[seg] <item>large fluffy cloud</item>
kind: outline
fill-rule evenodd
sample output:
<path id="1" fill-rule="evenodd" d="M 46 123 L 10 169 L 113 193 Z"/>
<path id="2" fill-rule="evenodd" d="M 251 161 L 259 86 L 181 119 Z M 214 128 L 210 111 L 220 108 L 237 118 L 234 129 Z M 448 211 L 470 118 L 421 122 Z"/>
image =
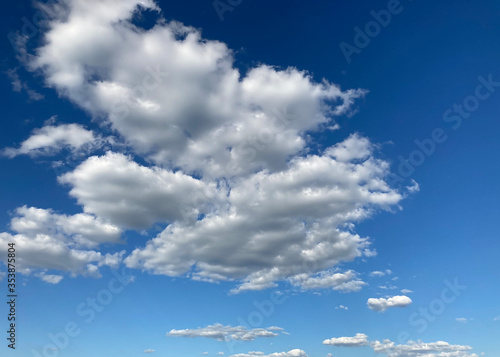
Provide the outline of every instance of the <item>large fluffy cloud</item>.
<path id="1" fill-rule="evenodd" d="M 352 272 L 323 271 L 340 263 L 373 253 L 368 249 L 370 242 L 351 231 L 352 223 L 365 219 L 378 209 L 388 209 L 403 199 L 400 194 L 387 186 L 384 179 L 388 172 L 388 164 L 374 157 L 374 147 L 363 137 L 354 134 L 344 141 L 328 149 L 321 155 L 311 155 L 293 158 L 285 169 L 275 172 L 266 170 L 244 177 L 215 182 L 194 178 L 179 171 L 143 166 L 121 154 L 110 153 L 100 157 L 91 157 L 71 172 L 60 177 L 60 182 L 71 185 L 70 194 L 76 198 L 87 214 L 94 214 L 122 227 L 145 228 L 156 222 L 171 223 L 165 230 L 142 248 L 135 249 L 125 261 L 129 267 L 145 269 L 157 274 L 177 276 L 189 273 L 194 279 L 209 280 L 243 280 L 242 285 L 234 291 L 263 289 L 274 285 L 276 281 L 288 279 L 303 289 L 328 288 L 344 291 L 357 291 L 365 284 Z M 343 149 L 353 145 L 358 148 L 349 158 L 342 153 Z"/>
<path id="2" fill-rule="evenodd" d="M 237 340 L 244 341 L 250 341 L 260 337 L 275 337 L 279 335 L 277 332 L 283 331 L 283 329 L 276 327 L 248 329 L 242 326 L 225 326 L 221 324 L 215 324 L 202 328 L 178 330 L 174 329 L 167 333 L 167 336 L 178 337 L 202 337 L 214 339 L 221 341 Z"/>
<path id="3" fill-rule="evenodd" d="M 84 214 L 122 229 L 147 229 L 156 222 L 166 224 L 164 231 L 134 250 L 125 260 L 127 266 L 158 274 L 189 277 L 207 281 L 234 280 L 240 283 L 232 292 L 265 289 L 284 279 L 303 290 L 325 288 L 343 291 L 359 291 L 364 284 L 353 270 L 341 271 L 335 266 L 362 256 L 374 256 L 369 239 L 354 233 L 355 224 L 378 211 L 395 208 L 404 196 L 386 184 L 390 164 L 377 158 L 377 146 L 361 135 L 355 134 L 323 150 L 312 152 L 310 134 L 335 125 L 335 117 L 354 113 L 356 100 L 367 92 L 357 89 L 342 91 L 338 86 L 325 80 L 317 82 L 308 73 L 294 68 L 283 69 L 261 64 L 243 74 L 234 66 L 232 53 L 223 42 L 203 40 L 199 30 L 161 19 L 150 29 L 137 28 L 131 21 L 134 11 L 159 10 L 152 0 L 103 0 L 91 5 L 85 0 L 60 0 L 54 7 L 42 44 L 29 59 L 29 66 L 43 74 L 48 85 L 92 115 L 97 121 L 111 128 L 133 150 L 130 156 L 109 152 L 105 155 L 89 157 L 72 172 L 59 177 L 60 182 L 69 186 L 71 194 L 83 208 Z"/>
<path id="4" fill-rule="evenodd" d="M 175 275 L 190 273 L 197 279 L 213 280 L 234 279 L 243 280 L 243 284 L 234 291 L 263 289 L 274 285 L 276 281 L 290 278 L 296 283 L 306 288 L 325 286 L 342 288 L 338 285 L 356 279 L 351 275 L 347 280 L 339 275 L 314 277 L 310 279 L 311 275 L 346 261 L 350 261 L 368 251 L 369 241 L 350 231 L 347 224 L 367 218 L 376 208 L 388 208 L 398 203 L 402 196 L 387 186 L 383 179 L 387 172 L 387 164 L 363 153 L 363 157 L 354 157 L 349 162 L 339 161 L 327 154 L 296 158 L 291 161 L 287 169 L 273 173 L 262 171 L 247 178 L 232 181 L 230 192 L 225 199 L 227 204 L 191 225 L 174 222 L 143 248 L 136 249 L 126 260 L 127 266 L 149 270 L 156 274 Z M 357 289 L 351 283 L 351 290 Z"/>
<path id="5" fill-rule="evenodd" d="M 233 65 L 232 52 L 221 42 L 203 40 L 199 31 L 176 22 L 160 23 L 148 31 L 134 27 L 129 21 L 139 5 L 148 9 L 155 9 L 154 2 L 133 0 L 122 1 L 110 0 L 101 1 L 98 6 L 88 6 L 85 0 L 65 1 L 45 36 L 45 43 L 31 62 L 32 69 L 42 69 L 48 84 L 95 116 L 104 118 L 139 152 L 160 164 L 183 168 L 187 172 L 198 172 L 215 177 L 244 174 L 263 168 L 274 170 L 284 168 L 290 156 L 306 150 L 304 131 L 316 129 L 331 122 L 334 116 L 349 113 L 355 100 L 366 92 L 359 90 L 341 91 L 338 86 L 327 82 L 317 83 L 305 72 L 294 69 L 280 70 L 263 64 L 242 75 Z"/>

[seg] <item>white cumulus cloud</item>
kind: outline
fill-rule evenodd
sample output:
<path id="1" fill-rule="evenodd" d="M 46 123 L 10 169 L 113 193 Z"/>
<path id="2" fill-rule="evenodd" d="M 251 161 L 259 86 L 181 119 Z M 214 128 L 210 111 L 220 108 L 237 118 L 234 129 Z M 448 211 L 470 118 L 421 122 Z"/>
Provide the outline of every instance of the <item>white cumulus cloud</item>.
<path id="1" fill-rule="evenodd" d="M 131 158 L 121 154 L 109 152 L 103 156 L 92 156 L 71 172 L 59 177 L 60 183 L 72 185 L 70 193 L 84 207 L 84 211 L 98 215 L 119 226 L 131 228 L 147 228 L 156 222 L 172 222 L 189 218 L 196 221 L 198 214 L 210 212 L 210 205 L 191 200 L 197 194 L 211 200 L 215 204 L 223 199 L 215 184 L 208 184 L 178 171 L 174 172 L 156 167 L 145 167 L 134 162 Z M 181 207 L 190 207 L 192 210 L 182 210 Z"/>
<path id="2" fill-rule="evenodd" d="M 403 295 L 401 296 L 395 296 L 387 298 L 369 298 L 367 302 L 368 307 L 372 310 L 376 311 L 383 312 L 389 308 L 396 307 L 405 307 L 411 304 L 412 300 L 408 297 Z"/>
<path id="3" fill-rule="evenodd" d="M 28 68 L 42 74 L 47 85 L 86 111 L 96 122 L 111 129 L 119 142 L 131 150 L 130 155 L 110 152 L 104 155 L 89 157 L 74 170 L 59 177 L 59 183 L 69 186 L 70 194 L 83 208 L 83 217 L 121 229 L 146 230 L 157 222 L 167 226 L 162 232 L 136 247 L 124 260 L 127 266 L 152 273 L 213 282 L 234 280 L 238 285 L 231 291 L 260 290 L 274 286 L 280 281 L 287 281 L 303 290 L 325 288 L 341 291 L 359 291 L 365 284 L 353 270 L 337 271 L 338 264 L 376 255 L 369 238 L 356 235 L 355 225 L 380 211 L 396 209 L 404 196 L 388 185 L 389 163 L 377 157 L 379 146 L 356 132 L 332 145 L 313 152 L 311 133 L 338 127 L 336 117 L 354 114 L 357 100 L 368 92 L 361 89 L 343 89 L 325 79 L 318 82 L 306 71 L 295 68 L 276 68 L 262 63 L 241 74 L 234 62 L 233 52 L 222 42 L 204 39 L 198 29 L 161 18 L 160 10 L 152 0 L 102 0 L 90 7 L 85 0 L 61 1 L 55 4 L 41 44 L 29 58 Z M 30 137 L 26 152 L 79 147 L 95 135 L 87 131 L 72 135 L 82 127 L 48 125 Z M 43 233 L 72 255 L 79 246 L 103 243 L 84 234 L 67 233 L 57 236 Z M 154 10 L 159 18 L 155 26 L 145 29 L 136 27 L 132 20 L 135 13 Z M 78 255 L 92 255 L 90 269 L 95 271 L 103 258 L 87 250 Z M 29 237 L 30 241 L 43 239 L 38 235 Z M 70 244 L 60 238 L 70 235 Z"/>
<path id="4" fill-rule="evenodd" d="M 136 151 L 160 164 L 170 164 L 187 172 L 199 171 L 205 175 L 224 176 L 229 172 L 236 175 L 249 173 L 262 168 L 274 170 L 284 168 L 289 157 L 305 150 L 307 144 L 302 132 L 334 123 L 332 117 L 352 112 L 355 99 L 363 96 L 365 91 L 356 89 L 343 91 L 337 86 L 326 81 L 316 84 L 307 73 L 293 68 L 281 70 L 265 65 L 252 68 L 244 77 L 233 65 L 232 51 L 222 42 L 204 40 L 198 30 L 176 22 L 160 22 L 148 31 L 137 29 L 130 22 L 132 14 L 140 8 L 157 9 L 153 1 L 127 0 L 102 0 L 98 6 L 88 7 L 84 0 L 62 2 L 65 11 L 60 12 L 60 18 L 53 19 L 44 44 L 31 61 L 31 68 L 42 70 L 48 84 L 93 115 L 106 121 L 132 145 Z M 366 150 L 358 143 L 355 154 L 366 154 Z M 340 159 L 348 158 L 352 153 L 346 155 L 344 150 Z"/>
<path id="5" fill-rule="evenodd" d="M 323 341 L 324 346 L 325 345 L 330 345 L 342 347 L 357 347 L 364 346 L 368 345 L 368 336 L 365 334 L 361 333 L 357 333 L 354 337 L 342 337 L 327 339 Z"/>
<path id="6" fill-rule="evenodd" d="M 86 148 L 85 147 L 89 148 L 99 140 L 93 132 L 86 129 L 82 126 L 78 124 L 62 124 L 60 125 L 46 125 L 40 129 L 35 129 L 30 137 L 21 143 L 20 148 L 6 148 L 2 151 L 3 155 L 7 156 L 11 158 L 20 155 L 40 156 L 41 155 L 52 155 L 57 153 L 65 148 L 75 151 Z"/>
<path id="7" fill-rule="evenodd" d="M 368 239 L 341 228 L 345 223 L 362 220 L 368 217 L 377 209 L 387 209 L 401 200 L 401 195 L 388 188 L 383 179 L 387 169 L 386 163 L 373 158 L 360 162 L 339 162 L 327 155 L 312 155 L 293 159 L 286 170 L 275 173 L 262 171 L 247 178 L 230 182 L 231 188 L 223 203 L 212 202 L 217 209 L 190 226 L 176 221 L 143 247 L 136 249 L 126 260 L 128 267 L 145 269 L 157 274 L 180 275 L 192 270 L 195 278 L 207 280 L 244 280 L 235 291 L 264 289 L 273 286 L 276 281 L 287 279 L 304 282 L 306 286 L 317 286 L 334 287 L 336 278 L 324 274 L 318 277 L 306 278 L 300 274 L 315 274 L 345 261 L 349 261 L 361 256 L 370 243 Z M 343 286 L 347 290 L 358 290 L 362 282 L 353 282 Z"/>
<path id="8" fill-rule="evenodd" d="M 0 257 L 5 263 L 7 258 L 7 244 L 14 241 L 20 253 L 16 258 L 16 266 L 21 273 L 29 273 L 40 270 L 37 274 L 42 280 L 51 283 L 57 283 L 61 280 L 60 275 L 46 275 L 45 270 L 49 269 L 67 272 L 73 275 L 83 275 L 99 277 L 99 267 L 104 266 L 117 267 L 120 263 L 125 252 L 103 254 L 96 250 L 91 249 L 105 243 L 116 243 L 120 241 L 121 229 L 91 215 L 85 214 L 68 215 L 58 214 L 50 210 L 24 206 L 16 209 L 15 214 L 11 221 L 10 226 L 14 234 L 6 232 L 0 233 Z"/>

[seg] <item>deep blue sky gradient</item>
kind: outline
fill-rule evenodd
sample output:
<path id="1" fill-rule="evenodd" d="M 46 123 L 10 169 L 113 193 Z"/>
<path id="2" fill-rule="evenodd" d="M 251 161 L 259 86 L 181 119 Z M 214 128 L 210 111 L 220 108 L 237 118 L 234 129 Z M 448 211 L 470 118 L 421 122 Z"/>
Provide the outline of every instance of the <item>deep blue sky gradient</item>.
<path id="1" fill-rule="evenodd" d="M 235 352 L 261 350 L 267 353 L 302 348 L 311 356 L 373 356 L 371 349 L 343 349 L 320 345 L 324 339 L 364 332 L 373 340 L 388 338 L 396 342 L 401 331 L 409 331 L 412 338 L 431 342 L 440 340 L 473 346 L 476 353 L 485 352 L 487 356 L 500 356 L 498 341 L 500 322 L 492 319 L 499 315 L 500 241 L 498 230 L 500 159 L 500 87 L 455 131 L 442 119 L 445 111 L 474 93 L 480 75 L 500 81 L 500 1 L 402 1 L 403 10 L 348 64 L 339 47 L 341 41 L 353 44 L 354 26 L 364 27 L 372 18 L 369 11 L 385 9 L 388 1 L 281 1 L 245 0 L 220 20 L 210 0 L 159 1 L 164 17 L 200 28 L 206 38 L 222 41 L 235 51 L 235 65 L 243 72 L 259 63 L 307 70 L 318 82 L 324 78 L 344 88 L 364 88 L 370 92 L 360 103 L 357 115 L 339 120 L 340 130 L 317 136 L 319 148 L 329 146 L 355 132 L 361 133 L 380 145 L 379 156 L 391 162 L 396 173 L 400 155 L 406 159 L 417 147 L 414 141 L 428 139 L 435 128 L 442 128 L 448 137 L 402 185 L 410 185 L 413 178 L 420 184 L 421 191 L 403 201 L 401 211 L 380 213 L 357 227 L 358 234 L 372 238 L 379 255 L 366 262 L 355 262 L 344 266 L 355 268 L 362 265 L 364 271 L 391 269 L 400 280 L 392 282 L 385 278 L 374 281 L 360 293 L 346 294 L 331 292 L 319 296 L 309 292 L 291 295 L 264 324 L 284 327 L 292 335 L 238 344 Z M 253 302 L 269 299 L 270 290 L 227 296 L 232 284 L 217 285 L 134 272 L 135 280 L 90 324 L 81 323 L 83 332 L 58 356 L 87 357 L 141 356 L 145 348 L 154 348 L 160 356 L 197 356 L 204 351 L 229 353 L 223 342 L 168 338 L 164 334 L 171 329 L 200 327 L 217 322 L 234 325 L 254 311 Z M 6 2 L 0 16 L 1 73 L 18 66 L 21 78 L 46 98 L 40 102 L 29 100 L 25 92 L 13 92 L 7 75 L 1 76 L 0 87 L 2 110 L 0 141 L 2 147 L 16 146 L 53 114 L 63 123 L 83 123 L 90 128 L 97 127 L 84 112 L 43 85 L 43 78 L 26 70 L 18 61 L 7 37 L 9 32 L 22 30 L 22 16 L 31 19 L 34 13 L 30 1 Z M 30 350 L 48 342 L 46 333 L 58 331 L 69 320 L 82 321 L 75 313 L 76 306 L 105 286 L 112 275 L 104 268 L 102 279 L 69 278 L 56 285 L 49 285 L 35 278 L 23 277 L 19 305 L 19 350 L 7 356 L 31 356 Z M 11 211 L 22 205 L 49 208 L 70 214 L 82 210 L 68 195 L 68 188 L 57 183 L 57 173 L 42 159 L 19 157 L 14 159 L 0 158 L 0 225 L 7 230 Z M 439 297 L 445 281 L 456 279 L 468 287 L 422 334 L 409 324 L 409 316 Z M 383 282 L 414 290 L 411 307 L 378 314 L 366 309 L 366 298 L 375 296 Z M 130 251 L 144 239 L 136 233 L 126 233 L 130 245 L 123 248 Z M 148 28 L 157 15 L 149 14 L 135 23 Z M 0 309 L 0 328 L 4 330 L 6 309 L 3 303 Z M 457 324 L 456 317 L 473 318 L 468 324 Z M 29 42 L 33 49 L 41 38 L 35 35 Z M 340 303 L 350 307 L 350 311 L 334 310 Z"/>

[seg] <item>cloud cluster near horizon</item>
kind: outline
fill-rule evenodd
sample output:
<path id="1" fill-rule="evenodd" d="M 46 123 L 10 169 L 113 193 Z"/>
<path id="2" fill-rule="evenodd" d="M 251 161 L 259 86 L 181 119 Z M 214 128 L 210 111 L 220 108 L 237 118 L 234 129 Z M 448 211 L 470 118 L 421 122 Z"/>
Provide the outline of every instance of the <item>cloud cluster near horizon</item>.
<path id="1" fill-rule="evenodd" d="M 444 341 L 439 341 L 431 343 L 427 343 L 420 341 L 409 341 L 405 344 L 397 344 L 387 339 L 380 341 L 369 341 L 368 336 L 362 333 L 358 333 L 353 337 L 341 337 L 328 339 L 323 341 L 323 345 L 330 345 L 336 347 L 348 347 L 350 348 L 366 346 L 372 348 L 375 353 L 380 354 L 384 354 L 388 357 L 442 357 L 446 356 L 461 357 L 479 357 L 476 353 L 471 353 L 472 347 L 465 345 L 453 345 Z"/>

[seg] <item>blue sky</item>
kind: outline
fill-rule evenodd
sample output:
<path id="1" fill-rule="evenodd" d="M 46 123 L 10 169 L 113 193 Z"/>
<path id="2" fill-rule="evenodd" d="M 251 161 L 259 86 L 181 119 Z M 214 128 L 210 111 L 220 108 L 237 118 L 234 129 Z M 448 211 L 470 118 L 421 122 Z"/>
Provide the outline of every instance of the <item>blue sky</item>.
<path id="1" fill-rule="evenodd" d="M 2 16 L 2 95 L 0 236 L 1 272 L 6 272 L 7 243 L 16 242 L 17 293 L 16 350 L 8 349 L 6 339 L 0 348 L 5 356 L 174 356 L 297 357 L 314 356 L 463 357 L 500 355 L 496 338 L 500 330 L 498 236 L 496 226 L 500 193 L 498 186 L 500 59 L 500 5 L 494 1 L 393 1 L 311 2 L 217 1 L 102 0 L 90 5 L 84 0 L 61 0 L 46 4 L 27 1 L 6 4 Z M 8 329 L 6 302 L 1 303 L 2 331 Z M 8 287 L 4 273 L 0 285 Z"/>

